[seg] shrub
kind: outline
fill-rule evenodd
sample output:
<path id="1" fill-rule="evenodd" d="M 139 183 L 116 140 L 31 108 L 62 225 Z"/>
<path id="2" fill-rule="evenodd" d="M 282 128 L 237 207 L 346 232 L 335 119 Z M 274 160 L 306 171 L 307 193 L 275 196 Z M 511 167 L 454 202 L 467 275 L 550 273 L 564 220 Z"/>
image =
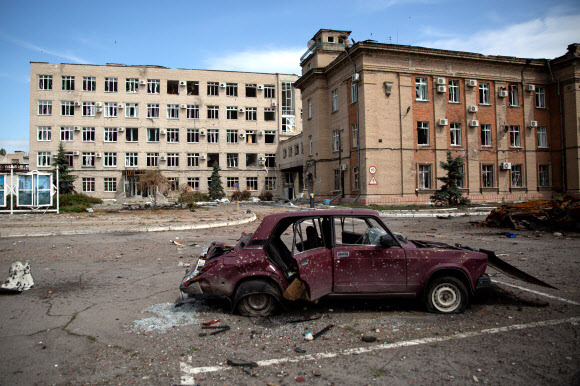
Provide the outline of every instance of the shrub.
<path id="1" fill-rule="evenodd" d="M 89 196 L 84 194 L 73 193 L 71 194 L 66 194 L 60 195 L 59 199 L 60 211 L 63 212 L 83 212 L 94 204 L 98 204 L 103 203 L 101 199 Z"/>
<path id="2" fill-rule="evenodd" d="M 261 201 L 271 201 L 273 198 L 273 194 L 269 191 L 262 191 L 258 197 Z"/>
<path id="3" fill-rule="evenodd" d="M 247 201 L 250 199 L 251 195 L 251 194 L 249 191 L 245 190 L 243 191 L 237 191 L 233 193 L 231 198 L 230 201 Z"/>
<path id="4" fill-rule="evenodd" d="M 209 195 L 201 192 L 195 191 L 190 190 L 189 186 L 185 185 L 180 188 L 180 195 L 178 199 L 178 202 L 183 205 L 184 204 L 189 208 L 197 208 L 196 202 L 205 201 L 209 201 L 210 199 Z"/>

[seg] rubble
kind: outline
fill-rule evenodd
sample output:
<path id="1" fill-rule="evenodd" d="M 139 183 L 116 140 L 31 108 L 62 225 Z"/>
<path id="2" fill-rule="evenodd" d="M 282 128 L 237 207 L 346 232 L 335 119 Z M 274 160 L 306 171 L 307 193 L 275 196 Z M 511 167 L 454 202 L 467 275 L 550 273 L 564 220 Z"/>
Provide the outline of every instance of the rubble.
<path id="1" fill-rule="evenodd" d="M 34 285 L 34 281 L 30 272 L 30 265 L 28 262 L 24 263 L 18 261 L 14 262 L 10 268 L 8 278 L 0 287 L 3 291 L 17 292 L 19 293 L 23 291 L 28 290 Z"/>

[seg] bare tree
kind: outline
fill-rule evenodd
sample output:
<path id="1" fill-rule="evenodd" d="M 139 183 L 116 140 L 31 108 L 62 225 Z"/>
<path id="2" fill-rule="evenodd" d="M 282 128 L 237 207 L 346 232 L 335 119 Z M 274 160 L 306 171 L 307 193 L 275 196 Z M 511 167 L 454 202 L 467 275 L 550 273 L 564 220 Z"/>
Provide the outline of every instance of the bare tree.
<path id="1" fill-rule="evenodd" d="M 169 180 L 159 171 L 155 170 L 149 171 L 140 176 L 139 183 L 139 188 L 142 190 L 146 190 L 150 191 L 153 190 L 153 202 L 155 208 L 157 205 L 157 200 L 156 196 L 158 191 L 164 194 L 168 191 L 170 184 Z"/>

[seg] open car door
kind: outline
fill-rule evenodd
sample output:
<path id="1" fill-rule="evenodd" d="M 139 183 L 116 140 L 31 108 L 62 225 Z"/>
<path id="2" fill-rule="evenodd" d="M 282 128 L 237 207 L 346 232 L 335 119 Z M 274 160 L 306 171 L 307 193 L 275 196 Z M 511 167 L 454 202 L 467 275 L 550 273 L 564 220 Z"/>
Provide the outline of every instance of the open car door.
<path id="1" fill-rule="evenodd" d="M 302 281 L 306 283 L 310 298 L 310 300 L 316 300 L 332 292 L 333 280 L 333 271 L 332 250 L 326 246 L 330 245 L 330 240 L 326 240 L 324 234 L 328 235 L 331 232 L 322 232 L 322 226 L 323 222 L 321 218 L 313 218 L 301 219 L 294 224 L 294 232 L 292 250 L 292 254 L 299 270 L 299 276 Z"/>

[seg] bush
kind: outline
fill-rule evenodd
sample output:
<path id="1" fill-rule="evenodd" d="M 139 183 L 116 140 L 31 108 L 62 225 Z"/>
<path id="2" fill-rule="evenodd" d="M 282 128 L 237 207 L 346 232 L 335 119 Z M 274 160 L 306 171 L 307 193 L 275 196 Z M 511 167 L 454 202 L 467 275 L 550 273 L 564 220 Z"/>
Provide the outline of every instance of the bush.
<path id="1" fill-rule="evenodd" d="M 190 188 L 186 185 L 181 188 L 180 195 L 178 199 L 178 202 L 183 205 L 184 204 L 189 208 L 197 208 L 196 202 L 200 202 L 209 201 L 210 199 L 209 195 L 204 193 L 199 192 L 190 190 Z"/>
<path id="2" fill-rule="evenodd" d="M 271 201 L 273 198 L 273 194 L 269 191 L 262 191 L 260 195 L 257 197 L 262 201 Z"/>
<path id="3" fill-rule="evenodd" d="M 233 193 L 231 198 L 230 201 L 247 201 L 250 199 L 251 195 L 251 194 L 249 191 L 245 190 L 243 191 L 237 191 Z"/>
<path id="4" fill-rule="evenodd" d="M 93 197 L 83 194 L 74 193 L 72 194 L 68 194 L 60 195 L 59 203 L 61 212 L 72 212 L 74 213 L 83 212 L 94 204 L 98 204 L 103 203 L 101 199 Z"/>

